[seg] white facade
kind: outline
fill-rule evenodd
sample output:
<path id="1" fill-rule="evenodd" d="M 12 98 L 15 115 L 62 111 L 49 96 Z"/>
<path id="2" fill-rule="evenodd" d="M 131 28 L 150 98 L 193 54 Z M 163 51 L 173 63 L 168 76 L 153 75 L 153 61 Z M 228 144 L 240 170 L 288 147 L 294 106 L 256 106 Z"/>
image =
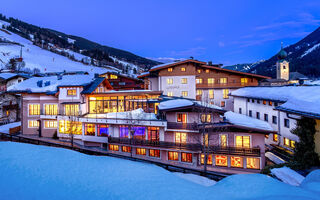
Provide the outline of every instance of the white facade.
<path id="1" fill-rule="evenodd" d="M 202 96 L 202 101 L 212 103 L 215 105 L 222 107 L 223 109 L 233 111 L 234 107 L 233 102 L 233 97 L 229 95 L 232 91 L 237 90 L 235 89 L 203 89 Z M 212 90 L 213 92 L 213 98 L 210 98 L 209 90 Z M 224 96 L 224 90 L 227 90 L 228 95 Z"/>
<path id="2" fill-rule="evenodd" d="M 170 96 L 175 96 L 179 97 L 183 96 L 183 97 L 188 98 L 195 99 L 196 97 L 196 80 L 195 76 L 160 76 L 159 78 L 158 76 L 159 82 L 159 91 L 163 91 L 164 94 Z M 187 92 L 184 94 L 188 94 L 185 97 L 183 94 L 183 92 Z"/>
<path id="3" fill-rule="evenodd" d="M 6 85 L 7 88 L 11 86 L 19 83 L 25 80 L 23 79 L 25 78 L 19 77 L 17 78 L 15 78 L 8 81 Z"/>

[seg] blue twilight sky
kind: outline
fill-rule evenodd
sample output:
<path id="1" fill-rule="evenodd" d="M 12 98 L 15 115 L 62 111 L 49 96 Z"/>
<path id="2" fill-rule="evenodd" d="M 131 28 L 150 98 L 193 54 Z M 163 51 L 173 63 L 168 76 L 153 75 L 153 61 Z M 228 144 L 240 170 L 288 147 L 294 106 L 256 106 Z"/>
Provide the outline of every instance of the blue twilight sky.
<path id="1" fill-rule="evenodd" d="M 70 34 L 84 37 L 88 39 L 105 45 L 130 51 L 138 55 L 150 58 L 187 58 L 192 56 L 197 59 L 206 61 L 211 60 L 215 63 L 222 63 L 226 65 L 239 63 L 252 62 L 263 59 L 267 59 L 279 51 L 281 40 L 286 45 L 293 44 L 320 26 L 320 0 L 156 0 L 42 0 L 9 0 L 1 2 L 0 13 L 43 27 L 50 28 Z"/>

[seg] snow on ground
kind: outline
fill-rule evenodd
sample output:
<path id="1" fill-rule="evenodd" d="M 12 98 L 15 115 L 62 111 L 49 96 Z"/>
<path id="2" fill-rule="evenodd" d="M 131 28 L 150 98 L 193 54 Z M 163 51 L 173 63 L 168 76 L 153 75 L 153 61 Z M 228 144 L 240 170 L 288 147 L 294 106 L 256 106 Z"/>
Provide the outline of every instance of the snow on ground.
<path id="1" fill-rule="evenodd" d="M 271 152 L 266 152 L 265 154 L 265 158 L 266 157 L 276 164 L 280 164 L 285 163 L 285 160 L 284 160 L 278 156 L 274 154 Z"/>
<path id="2" fill-rule="evenodd" d="M 277 168 L 271 169 L 271 173 L 274 175 L 278 178 L 285 183 L 295 186 L 299 186 L 305 178 L 301 175 L 293 170 L 287 167 L 283 167 L 281 168 Z"/>
<path id="3" fill-rule="evenodd" d="M 26 64 L 26 68 L 32 69 L 37 68 L 42 72 L 54 72 L 67 70 L 68 71 L 86 71 L 90 73 L 97 73 L 101 74 L 107 72 L 108 70 L 102 68 L 89 65 L 85 65 L 79 62 L 75 62 L 64 56 L 42 49 L 39 47 L 32 44 L 32 42 L 19 36 L 19 35 L 12 33 L 10 35 L 0 30 L 0 37 L 4 37 L 10 41 L 19 43 L 25 46 L 22 49 L 23 58 Z M 14 45 L 10 44 L 6 45 L 1 44 L 0 47 L 0 68 L 4 67 L 4 63 L 8 63 L 11 58 L 15 57 L 19 57 L 21 47 L 18 45 Z M 74 55 L 77 60 L 81 60 L 85 56 L 74 52 L 68 52 Z"/>
<path id="4" fill-rule="evenodd" d="M 297 187 L 286 184 L 266 175 L 258 174 L 252 174 L 232 175 L 218 182 L 212 186 L 203 186 L 189 181 L 179 177 L 172 173 L 162 168 L 155 165 L 116 158 L 101 156 L 92 156 L 65 149 L 20 143 L 6 142 L 0 142 L 0 185 L 1 191 L 0 195 L 1 199 L 8 199 L 12 200 L 21 199 L 45 199 L 49 200 L 58 199 L 149 199 L 182 199 L 186 200 L 191 199 L 224 199 L 228 200 L 251 199 L 318 199 L 319 195 L 315 188 L 320 188 L 320 178 L 319 174 L 320 170 L 303 184 L 304 187 Z"/>
<path id="5" fill-rule="evenodd" d="M 118 59 L 118 58 L 111 56 L 109 57 L 116 63 L 118 63 L 125 67 L 129 66 L 130 68 L 128 70 L 128 74 L 130 74 L 136 76 L 133 71 L 133 69 L 136 69 L 137 73 L 139 71 L 139 67 L 138 66 L 128 62 L 121 60 Z"/>
<path id="6" fill-rule="evenodd" d="M 309 173 L 306 177 L 302 182 L 300 186 L 301 187 L 307 190 L 314 191 L 314 192 L 318 192 L 320 196 L 320 189 L 319 185 L 320 175 L 320 170 L 314 170 L 316 171 L 312 171 L 310 174 Z"/>
<path id="7" fill-rule="evenodd" d="M 320 47 L 320 43 L 318 44 L 316 44 L 312 47 L 305 51 L 303 55 L 302 54 L 300 58 L 302 58 L 313 51 L 319 47 Z"/>
<path id="8" fill-rule="evenodd" d="M 170 100 L 162 102 L 158 105 L 158 108 L 161 110 L 167 109 L 178 108 L 187 106 L 191 106 L 195 103 L 193 101 L 185 99 L 177 99 L 175 100 Z"/>
<path id="9" fill-rule="evenodd" d="M 208 186 L 212 186 L 212 185 L 216 184 L 216 181 L 209 179 L 205 177 L 193 174 L 189 174 L 177 172 L 174 173 L 174 174 L 179 177 L 194 183 L 196 183 L 200 185 L 208 187 Z"/>
<path id="10" fill-rule="evenodd" d="M 229 111 L 224 114 L 224 115 L 229 122 L 235 125 L 243 126 L 253 128 L 264 130 L 274 131 L 270 124 L 264 121 L 252 118 L 248 116 L 232 112 L 233 111 Z"/>
<path id="11" fill-rule="evenodd" d="M 9 129 L 12 128 L 16 127 L 21 126 L 21 122 L 13 122 L 15 123 L 11 123 L 0 126 L 0 133 L 9 133 Z"/>

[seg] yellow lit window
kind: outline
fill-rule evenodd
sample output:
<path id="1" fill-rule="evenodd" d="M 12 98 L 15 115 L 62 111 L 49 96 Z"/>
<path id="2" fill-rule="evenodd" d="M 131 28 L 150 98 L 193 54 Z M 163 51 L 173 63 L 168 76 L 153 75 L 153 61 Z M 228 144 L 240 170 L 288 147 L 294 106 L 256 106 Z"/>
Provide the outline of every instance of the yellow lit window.
<path id="1" fill-rule="evenodd" d="M 188 91 L 182 91 L 181 94 L 183 97 L 187 97 L 188 95 Z"/>
<path id="2" fill-rule="evenodd" d="M 236 147 L 249 148 L 250 148 L 250 136 L 236 136 Z"/>
<path id="3" fill-rule="evenodd" d="M 263 104 L 266 105 L 266 101 L 264 99 Z"/>
<path id="4" fill-rule="evenodd" d="M 214 84 L 214 78 L 208 78 L 208 84 Z"/>
<path id="5" fill-rule="evenodd" d="M 248 78 L 241 78 L 241 85 L 247 85 L 248 83 Z"/>
<path id="6" fill-rule="evenodd" d="M 208 73 L 211 71 L 208 69 L 206 69 L 205 72 Z"/>
<path id="7" fill-rule="evenodd" d="M 185 67 L 181 67 L 181 71 L 184 72 L 186 71 L 186 68 Z"/>
<path id="8" fill-rule="evenodd" d="M 187 134 L 186 133 L 182 133 L 176 132 L 175 135 L 175 142 L 178 143 L 186 143 L 187 141 Z"/>
<path id="9" fill-rule="evenodd" d="M 224 99 L 228 99 L 229 97 L 229 89 L 223 89 L 223 97 Z"/>
<path id="10" fill-rule="evenodd" d="M 28 128 L 38 128 L 39 126 L 39 121 L 35 120 L 28 120 Z"/>
<path id="11" fill-rule="evenodd" d="M 227 84 L 227 78 L 220 78 L 220 84 Z"/>
<path id="12" fill-rule="evenodd" d="M 146 155 L 146 149 L 144 148 L 136 148 L 136 154 L 139 155 Z"/>
<path id="13" fill-rule="evenodd" d="M 168 85 L 172 85 L 173 83 L 173 78 L 167 78 L 167 83 Z"/>
<path id="14" fill-rule="evenodd" d="M 173 70 L 173 68 L 168 68 L 168 72 L 172 72 Z"/>
<path id="15" fill-rule="evenodd" d="M 226 134 L 222 134 L 218 136 L 221 137 L 219 139 L 221 140 L 219 140 L 221 148 L 222 147 L 227 147 L 227 135 Z"/>
<path id="16" fill-rule="evenodd" d="M 201 69 L 199 69 L 196 71 L 200 74 L 201 73 Z"/>
<path id="17" fill-rule="evenodd" d="M 202 123 L 207 122 L 209 122 L 207 123 L 211 122 L 211 114 L 202 114 L 201 117 L 201 122 L 204 122 Z"/>
<path id="18" fill-rule="evenodd" d="M 76 96 L 76 89 L 68 89 L 67 91 L 67 95 L 70 96 Z"/>
<path id="19" fill-rule="evenodd" d="M 79 105 L 77 104 L 66 104 L 65 107 L 65 114 L 68 116 L 77 116 L 79 113 Z"/>
<path id="20" fill-rule="evenodd" d="M 260 169 L 260 158 L 252 158 L 248 157 L 247 159 L 246 157 L 247 164 L 247 168 L 252 169 Z"/>
<path id="21" fill-rule="evenodd" d="M 284 145 L 286 146 L 290 146 L 290 140 L 289 139 L 284 137 Z"/>
<path id="22" fill-rule="evenodd" d="M 118 76 L 113 74 L 111 74 L 110 77 L 110 79 L 118 79 Z"/>
<path id="23" fill-rule="evenodd" d="M 227 156 L 216 155 L 215 157 L 216 161 L 216 165 L 219 166 L 228 166 L 228 163 Z"/>
<path id="24" fill-rule="evenodd" d="M 272 101 L 269 101 L 269 106 L 272 106 L 273 105 Z"/>
<path id="25" fill-rule="evenodd" d="M 185 113 L 178 113 L 177 116 L 177 122 L 187 123 L 187 114 Z"/>
<path id="26" fill-rule="evenodd" d="M 203 79 L 201 78 L 197 78 L 196 80 L 196 84 L 202 84 L 203 83 Z"/>
<path id="27" fill-rule="evenodd" d="M 179 160 L 179 156 L 178 152 L 168 151 L 168 160 L 178 161 Z"/>
<path id="28" fill-rule="evenodd" d="M 273 141 L 278 142 L 278 135 L 277 134 L 273 134 Z"/>
<path id="29" fill-rule="evenodd" d="M 220 107 L 225 107 L 225 101 L 221 101 L 220 103 Z"/>
<path id="30" fill-rule="evenodd" d="M 291 148 L 295 148 L 295 141 L 291 140 L 290 142 L 290 146 Z"/>
<path id="31" fill-rule="evenodd" d="M 210 99 L 214 99 L 214 90 L 213 89 L 209 89 L 208 91 L 209 93 L 209 97 Z"/>
<path id="32" fill-rule="evenodd" d="M 167 96 L 173 96 L 173 92 L 171 91 L 169 92 L 167 92 Z"/>
<path id="33" fill-rule="evenodd" d="M 181 81 L 182 84 L 187 84 L 187 78 L 182 78 Z"/>
<path id="34" fill-rule="evenodd" d="M 57 121 L 51 120 L 46 120 L 45 123 L 45 128 L 57 128 Z"/>
<path id="35" fill-rule="evenodd" d="M 213 161 L 212 163 L 212 155 L 210 154 L 211 155 L 207 155 L 207 163 L 208 165 L 212 165 Z M 204 165 L 205 157 L 204 153 L 203 155 L 202 153 L 201 156 L 200 162 L 203 166 Z"/>
<path id="36" fill-rule="evenodd" d="M 119 147 L 120 146 L 116 145 L 109 144 L 109 150 L 114 151 L 119 151 Z"/>
<path id="37" fill-rule="evenodd" d="M 149 149 L 149 156 L 152 157 L 159 157 L 160 159 L 160 150 L 153 149 Z"/>
<path id="38" fill-rule="evenodd" d="M 182 152 L 181 155 L 181 161 L 184 162 L 192 163 L 192 153 L 188 153 Z"/>
<path id="39" fill-rule="evenodd" d="M 198 95 L 202 95 L 203 91 L 203 90 L 198 89 L 197 91 L 196 89 L 196 94 Z"/>
<path id="40" fill-rule="evenodd" d="M 123 153 L 124 152 L 130 153 L 131 151 L 131 147 L 129 146 L 122 146 L 121 148 Z"/>
<path id="41" fill-rule="evenodd" d="M 237 167 L 242 168 L 243 166 L 243 158 L 242 157 L 232 156 L 231 157 L 231 167 Z"/>
<path id="42" fill-rule="evenodd" d="M 81 135 L 82 133 L 82 124 L 81 122 L 69 121 L 64 120 L 60 120 L 59 123 L 59 133 L 68 134 L 73 133 L 71 134 Z"/>
<path id="43" fill-rule="evenodd" d="M 40 115 L 40 104 L 29 104 L 29 109 L 28 107 L 29 111 L 29 115 Z"/>
<path id="44" fill-rule="evenodd" d="M 58 105 L 56 104 L 45 104 L 45 114 L 48 115 L 57 115 L 58 113 Z"/>

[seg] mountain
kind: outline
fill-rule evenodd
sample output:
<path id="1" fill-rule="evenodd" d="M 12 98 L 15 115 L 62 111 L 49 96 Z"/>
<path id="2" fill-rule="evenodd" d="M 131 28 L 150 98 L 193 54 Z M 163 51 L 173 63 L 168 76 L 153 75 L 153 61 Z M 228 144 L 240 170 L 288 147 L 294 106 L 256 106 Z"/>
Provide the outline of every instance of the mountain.
<path id="1" fill-rule="evenodd" d="M 290 62 L 290 72 L 299 72 L 311 78 L 316 78 L 320 77 L 320 27 L 314 31 L 298 42 L 294 44 L 284 48 L 284 49 L 288 54 L 286 60 Z M 276 69 L 275 65 L 277 61 L 277 55 L 274 55 L 269 59 L 256 65 L 257 66 L 250 68 L 251 69 L 247 71 L 250 72 L 273 77 L 274 79 L 276 76 Z"/>
<path id="2" fill-rule="evenodd" d="M 259 64 L 265 61 L 263 60 L 261 61 L 260 61 L 253 63 L 236 64 L 235 65 L 225 66 L 222 68 L 233 70 L 244 72 L 248 72 L 253 70 L 251 69 L 253 69 Z"/>

